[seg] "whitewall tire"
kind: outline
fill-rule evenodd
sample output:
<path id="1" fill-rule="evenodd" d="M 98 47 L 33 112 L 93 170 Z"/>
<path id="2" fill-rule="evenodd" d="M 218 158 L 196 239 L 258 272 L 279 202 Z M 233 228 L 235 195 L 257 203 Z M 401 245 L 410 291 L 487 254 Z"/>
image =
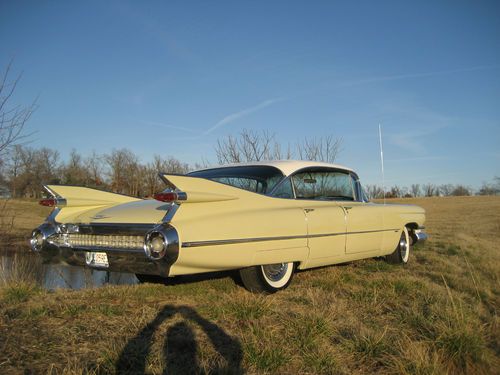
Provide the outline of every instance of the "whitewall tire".
<path id="1" fill-rule="evenodd" d="M 249 267 L 240 270 L 241 279 L 245 288 L 252 292 L 261 293 L 274 293 L 287 287 L 291 282 L 293 277 L 295 266 L 293 262 L 282 263 Z"/>
<path id="2" fill-rule="evenodd" d="M 408 231 L 407 227 L 404 227 L 399 240 L 396 248 L 393 253 L 386 256 L 386 262 L 394 264 L 404 264 L 408 263 L 411 247 L 410 237 Z"/>

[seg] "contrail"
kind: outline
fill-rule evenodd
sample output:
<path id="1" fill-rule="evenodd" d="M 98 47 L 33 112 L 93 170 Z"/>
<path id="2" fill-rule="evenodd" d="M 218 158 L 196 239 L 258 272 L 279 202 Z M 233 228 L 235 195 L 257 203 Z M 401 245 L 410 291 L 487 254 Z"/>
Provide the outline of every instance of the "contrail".
<path id="1" fill-rule="evenodd" d="M 242 110 L 228 115 L 223 118 L 210 128 L 205 131 L 204 134 L 207 135 L 211 133 L 215 130 L 223 126 L 233 122 L 243 117 L 247 116 L 260 110 L 270 106 L 285 99 L 281 98 L 273 98 L 275 99 L 270 99 L 260 103 L 258 105 L 248 108 Z"/>

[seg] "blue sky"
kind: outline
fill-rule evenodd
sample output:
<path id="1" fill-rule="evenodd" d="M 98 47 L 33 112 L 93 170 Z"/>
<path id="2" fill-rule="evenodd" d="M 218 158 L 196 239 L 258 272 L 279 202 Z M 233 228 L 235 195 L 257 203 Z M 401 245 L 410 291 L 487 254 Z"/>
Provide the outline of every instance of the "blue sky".
<path id="1" fill-rule="evenodd" d="M 37 95 L 39 107 L 29 124 L 29 129 L 35 132 L 32 147 L 48 146 L 58 150 L 64 159 L 73 147 L 85 154 L 127 147 L 147 162 L 154 154 L 171 155 L 191 164 L 205 159 L 215 161 L 214 146 L 217 139 L 247 129 L 272 131 L 283 143 L 294 143 L 305 136 L 320 137 L 329 134 L 343 138 L 343 149 L 337 161 L 356 169 L 365 183 L 381 183 L 377 124 L 382 123 L 387 185 L 421 183 L 462 183 L 476 187 L 500 173 L 500 3 L 496 1 L 358 1 L 219 1 L 215 2 L 199 1 L 87 1 L 83 2 L 41 1 L 1 1 L 0 6 L 0 66 L 4 67 L 14 57 L 14 73 L 23 72 L 23 77 L 13 101 L 28 105 Z"/>

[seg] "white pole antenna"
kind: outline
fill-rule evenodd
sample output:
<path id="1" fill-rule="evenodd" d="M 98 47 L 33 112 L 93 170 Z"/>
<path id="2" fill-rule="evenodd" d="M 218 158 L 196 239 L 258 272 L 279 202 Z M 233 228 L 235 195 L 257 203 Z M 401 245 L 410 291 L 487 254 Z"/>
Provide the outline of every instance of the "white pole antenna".
<path id="1" fill-rule="evenodd" d="M 381 126 L 379 123 L 379 136 L 380 150 L 381 164 L 382 180 L 383 200 L 385 206 L 386 200 L 385 187 L 385 183 L 384 164 L 383 148 L 382 137 L 382 133 Z"/>

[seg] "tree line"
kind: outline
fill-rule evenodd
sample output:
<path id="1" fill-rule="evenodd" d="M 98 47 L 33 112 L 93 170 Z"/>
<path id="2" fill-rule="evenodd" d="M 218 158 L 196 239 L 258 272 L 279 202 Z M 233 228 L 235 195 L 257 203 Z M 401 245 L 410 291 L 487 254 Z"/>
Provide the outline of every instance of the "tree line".
<path id="1" fill-rule="evenodd" d="M 151 161 L 143 162 L 137 154 L 126 148 L 113 150 L 109 153 L 100 154 L 94 151 L 86 157 L 76 150 L 72 150 L 67 160 L 62 160 L 58 151 L 47 147 L 37 149 L 16 144 L 0 161 L 0 187 L 3 191 L 2 195 L 14 198 L 40 198 L 44 193 L 40 187 L 44 184 L 58 184 L 87 186 L 139 197 L 149 197 L 165 188 L 164 184 L 158 177 L 159 172 L 182 174 L 205 166 L 209 163 L 190 165 L 175 158 L 155 155 Z M 272 159 L 289 159 L 293 158 L 333 162 L 339 151 L 340 143 L 336 140 L 336 147 L 332 147 L 333 137 L 327 137 L 321 140 L 307 139 L 293 147 L 287 147 L 283 155 L 283 147 L 271 136 L 266 133 L 259 134 L 245 130 L 237 136 L 231 136 L 218 141 L 215 149 L 219 164 Z M 407 188 L 396 185 L 386 189 L 385 198 L 392 198 L 445 196 L 500 195 L 500 177 L 496 177 L 491 183 L 484 183 L 479 190 L 475 191 L 470 187 L 460 184 L 413 184 Z M 365 191 L 371 199 L 384 198 L 384 191 L 380 185 L 365 185 Z"/>
<path id="2" fill-rule="evenodd" d="M 0 174 L 0 183 L 4 190 L 13 198 L 40 198 L 44 192 L 40 189 L 43 184 L 59 184 L 85 186 L 108 190 L 123 194 L 141 197 L 151 196 L 165 187 L 158 177 L 159 172 L 184 174 L 190 170 L 189 165 L 173 157 L 163 157 L 156 154 L 151 162 L 142 163 L 137 154 L 126 148 L 114 150 L 106 154 L 101 154 L 94 152 L 85 157 L 75 150 L 71 151 L 68 160 L 62 161 L 58 151 L 47 147 L 37 149 L 19 145 L 15 145 L 3 161 Z"/>
<path id="3" fill-rule="evenodd" d="M 495 177 L 491 183 L 484 182 L 480 188 L 476 190 L 468 186 L 461 184 L 443 184 L 439 185 L 431 183 L 421 184 L 413 184 L 408 187 L 395 185 L 385 190 L 385 198 L 403 198 L 422 197 L 445 196 L 460 196 L 483 195 L 500 195 L 500 177 Z M 373 199 L 379 199 L 384 198 L 384 189 L 379 185 L 366 185 L 365 190 L 368 196 Z"/>
<path id="4" fill-rule="evenodd" d="M 47 147 L 37 149 L 18 144 L 12 146 L 0 160 L 0 187 L 3 191 L 2 195 L 17 198 L 40 198 L 44 193 L 40 187 L 44 184 L 59 184 L 85 186 L 108 190 L 118 193 L 141 197 L 149 197 L 164 188 L 164 184 L 158 177 L 158 172 L 185 174 L 191 170 L 209 166 L 207 161 L 192 166 L 173 157 L 154 156 L 152 161 L 142 162 L 139 156 L 128 148 L 116 149 L 108 153 L 101 154 L 94 152 L 87 156 L 83 156 L 76 150 L 72 150 L 67 160 L 62 160 L 58 151 Z M 341 140 L 330 136 L 319 138 L 305 138 L 293 145 L 282 145 L 276 139 L 275 135 L 266 131 L 258 132 L 243 129 L 238 135 L 219 139 L 215 147 L 217 162 L 223 164 L 276 159 L 295 159 L 326 161 L 333 162 L 340 150 Z"/>

